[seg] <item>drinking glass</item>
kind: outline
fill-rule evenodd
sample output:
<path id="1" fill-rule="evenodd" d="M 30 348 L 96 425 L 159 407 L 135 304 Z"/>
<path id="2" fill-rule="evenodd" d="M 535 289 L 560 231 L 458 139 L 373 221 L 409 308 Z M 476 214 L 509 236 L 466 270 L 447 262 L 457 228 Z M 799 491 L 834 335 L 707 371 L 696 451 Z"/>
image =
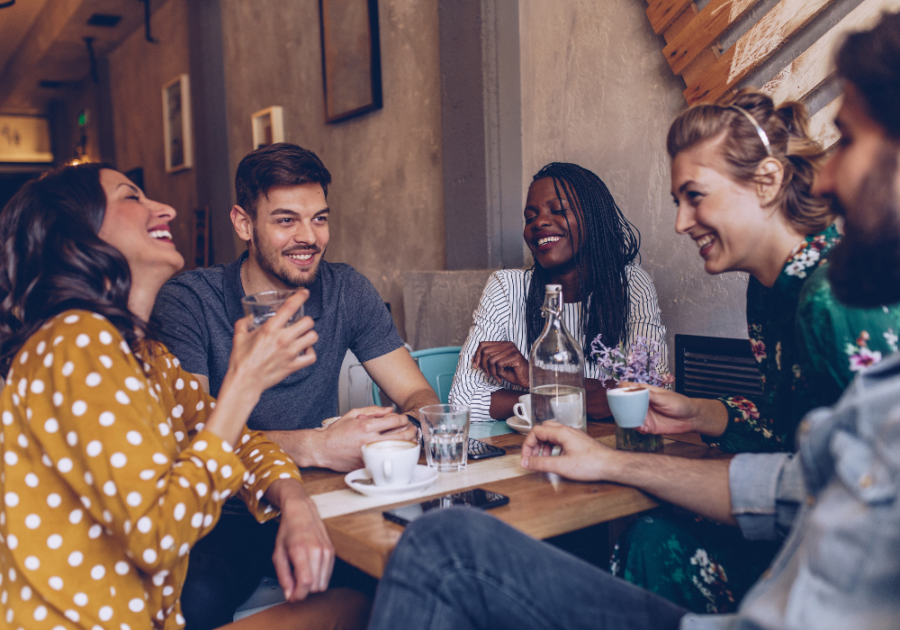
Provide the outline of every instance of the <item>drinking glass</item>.
<path id="1" fill-rule="evenodd" d="M 278 309 L 295 291 L 274 290 L 257 293 L 243 297 L 241 300 L 245 315 L 251 315 L 252 319 L 249 328 L 250 332 L 261 326 L 268 319 L 273 316 Z M 291 325 L 303 317 L 304 311 L 302 304 L 299 310 L 287 321 L 286 326 Z"/>
<path id="2" fill-rule="evenodd" d="M 420 409 L 420 416 L 427 462 L 430 467 L 437 468 L 440 472 L 460 471 L 465 470 L 467 462 L 467 446 L 470 423 L 470 410 L 468 406 L 455 404 L 429 405 Z"/>

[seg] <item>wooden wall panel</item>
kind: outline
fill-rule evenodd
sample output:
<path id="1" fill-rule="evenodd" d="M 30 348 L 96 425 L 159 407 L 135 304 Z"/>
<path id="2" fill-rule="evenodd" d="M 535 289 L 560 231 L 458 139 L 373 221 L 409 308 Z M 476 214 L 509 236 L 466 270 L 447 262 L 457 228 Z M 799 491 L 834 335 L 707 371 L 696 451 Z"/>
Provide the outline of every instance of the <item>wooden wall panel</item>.
<path id="1" fill-rule="evenodd" d="M 688 104 L 724 101 L 783 46 L 819 17 L 835 0 L 782 0 L 738 38 L 735 44 L 722 53 L 719 40 L 757 4 L 759 0 L 712 0 L 701 10 L 688 0 L 648 0 L 647 16 L 655 32 L 662 34 L 666 42 L 663 53 L 673 72 L 683 78 L 687 87 L 684 94 Z M 772 95 L 776 102 L 787 100 L 808 100 L 834 76 L 833 56 L 847 32 L 869 28 L 883 11 L 900 11 L 900 0 L 864 0 L 773 76 L 762 78 L 760 89 Z M 839 98 L 814 113 L 810 123 L 818 138 L 828 146 L 839 136 L 832 121 L 839 107 Z"/>
<path id="2" fill-rule="evenodd" d="M 674 73 L 678 74 L 704 50 L 715 42 L 729 28 L 760 0 L 712 0 L 695 18 L 662 50 Z"/>

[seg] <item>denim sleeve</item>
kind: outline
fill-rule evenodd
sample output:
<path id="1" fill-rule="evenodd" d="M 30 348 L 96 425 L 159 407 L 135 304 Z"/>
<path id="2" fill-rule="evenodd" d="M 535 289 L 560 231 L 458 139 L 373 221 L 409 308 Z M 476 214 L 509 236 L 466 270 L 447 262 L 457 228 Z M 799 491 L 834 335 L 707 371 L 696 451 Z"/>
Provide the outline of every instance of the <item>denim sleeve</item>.
<path id="1" fill-rule="evenodd" d="M 783 538 L 789 529 L 798 510 L 806 495 L 800 458 L 788 453 L 772 454 L 739 454 L 730 463 L 729 471 L 732 511 L 745 537 L 752 540 L 773 540 Z"/>

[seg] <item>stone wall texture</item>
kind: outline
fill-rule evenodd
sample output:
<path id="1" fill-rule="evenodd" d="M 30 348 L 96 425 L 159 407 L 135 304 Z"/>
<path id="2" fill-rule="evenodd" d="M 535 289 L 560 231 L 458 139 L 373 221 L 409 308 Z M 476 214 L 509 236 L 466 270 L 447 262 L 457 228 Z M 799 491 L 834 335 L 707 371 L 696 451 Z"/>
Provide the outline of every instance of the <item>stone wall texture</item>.
<path id="1" fill-rule="evenodd" d="M 190 266 L 192 249 L 191 238 L 193 214 L 197 201 L 196 171 L 189 169 L 169 174 L 165 172 L 163 125 L 162 86 L 180 75 L 189 73 L 187 14 L 187 0 L 170 0 L 158 7 L 153 16 L 154 36 L 161 42 L 157 45 L 145 42 L 143 29 L 139 28 L 108 55 L 114 136 L 117 169 L 125 172 L 138 167 L 143 168 L 145 193 L 149 198 L 172 205 L 178 213 L 171 225 L 176 246 Z"/>
<path id="2" fill-rule="evenodd" d="M 550 161 L 575 162 L 597 173 L 605 181 L 623 212 L 640 229 L 642 265 L 654 279 L 664 323 L 669 329 L 669 352 L 674 352 L 674 333 L 746 338 L 745 303 L 746 275 L 734 273 L 715 277 L 707 275 L 692 240 L 674 232 L 675 210 L 670 193 L 669 161 L 664 145 L 670 121 L 686 106 L 681 80 L 673 76 L 662 55 L 663 39 L 654 34 L 644 12 L 647 4 L 633 0 L 568 0 L 564 2 L 522 0 L 520 4 L 523 152 L 523 197 L 533 174 Z"/>

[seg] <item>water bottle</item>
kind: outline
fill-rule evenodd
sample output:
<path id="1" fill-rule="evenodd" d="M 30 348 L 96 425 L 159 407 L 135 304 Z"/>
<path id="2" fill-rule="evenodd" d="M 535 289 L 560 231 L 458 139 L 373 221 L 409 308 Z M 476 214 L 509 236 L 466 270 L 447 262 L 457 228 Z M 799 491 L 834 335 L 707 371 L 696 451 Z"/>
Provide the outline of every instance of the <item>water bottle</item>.
<path id="1" fill-rule="evenodd" d="M 551 420 L 586 431 L 586 402 L 584 376 L 584 357 L 582 349 L 566 328 L 561 316 L 563 303 L 562 288 L 560 284 L 548 284 L 546 290 L 542 311 L 546 321 L 544 329 L 530 350 L 529 367 L 532 414 L 535 425 Z"/>

